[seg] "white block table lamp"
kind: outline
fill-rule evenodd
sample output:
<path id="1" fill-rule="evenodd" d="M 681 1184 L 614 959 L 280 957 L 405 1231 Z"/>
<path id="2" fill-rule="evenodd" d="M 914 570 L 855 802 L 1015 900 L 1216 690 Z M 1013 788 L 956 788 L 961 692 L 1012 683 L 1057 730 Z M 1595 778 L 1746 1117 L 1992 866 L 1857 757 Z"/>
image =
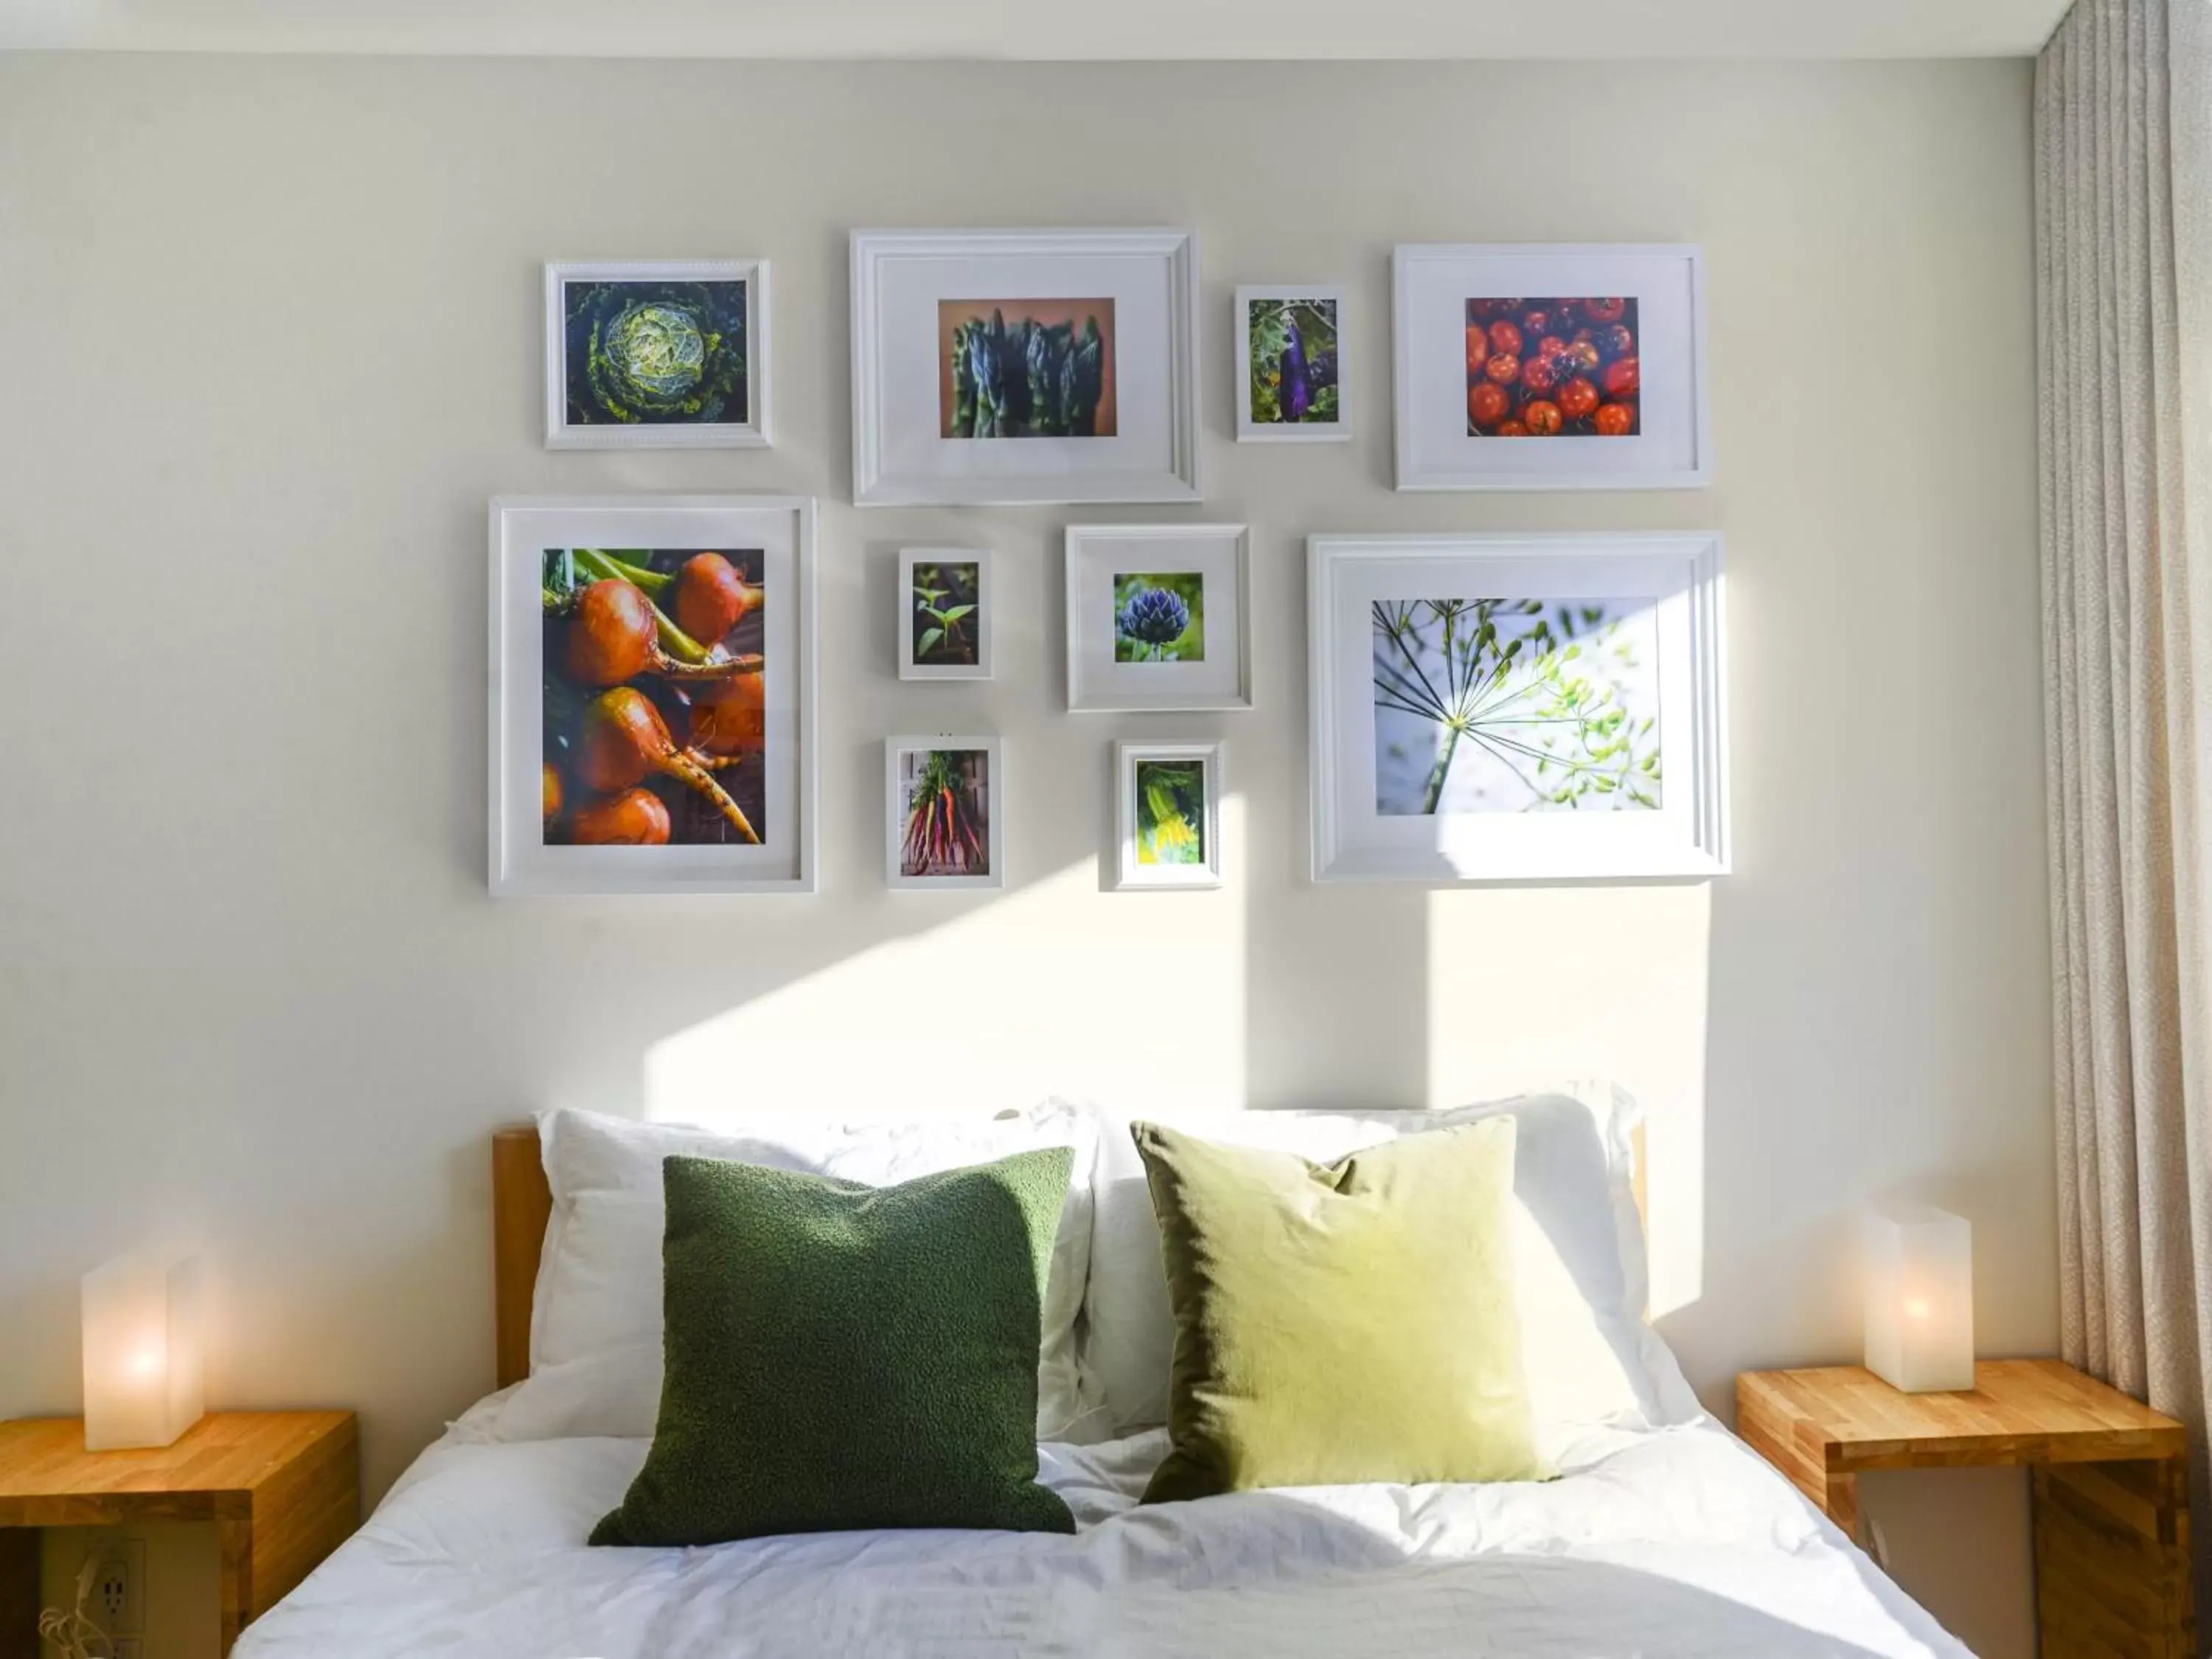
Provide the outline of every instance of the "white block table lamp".
<path id="1" fill-rule="evenodd" d="M 203 1416 L 203 1366 L 198 1265 L 191 1260 L 136 1255 L 104 1264 L 82 1279 L 82 1316 L 85 1444 L 88 1450 L 163 1447 L 172 1443 Z"/>
<path id="2" fill-rule="evenodd" d="M 1864 1346 L 1866 1367 L 1902 1392 L 1966 1391 L 1975 1388 L 1970 1223 L 1958 1216 L 1929 1206 L 1896 1206 L 1871 1211 L 1866 1218 L 1864 1251 L 1865 1291 Z"/>

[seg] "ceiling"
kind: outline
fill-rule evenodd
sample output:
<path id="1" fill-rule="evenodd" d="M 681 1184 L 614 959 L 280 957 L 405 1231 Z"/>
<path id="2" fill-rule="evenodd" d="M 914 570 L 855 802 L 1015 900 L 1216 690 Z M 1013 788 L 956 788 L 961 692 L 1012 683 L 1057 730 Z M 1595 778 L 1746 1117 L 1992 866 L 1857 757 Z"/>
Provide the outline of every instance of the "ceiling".
<path id="1" fill-rule="evenodd" d="M 1014 58 L 1026 59 L 1838 58 L 2012 56 L 2038 52 L 2069 0 L 0 0 L 0 46 L 120 50 L 662 57 Z"/>

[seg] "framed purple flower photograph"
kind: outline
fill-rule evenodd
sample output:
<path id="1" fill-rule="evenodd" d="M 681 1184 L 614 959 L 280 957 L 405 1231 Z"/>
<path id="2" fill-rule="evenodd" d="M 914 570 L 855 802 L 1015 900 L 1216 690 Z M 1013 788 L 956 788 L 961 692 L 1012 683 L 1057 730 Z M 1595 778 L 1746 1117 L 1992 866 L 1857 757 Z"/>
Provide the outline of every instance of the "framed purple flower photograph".
<path id="1" fill-rule="evenodd" d="M 1249 709 L 1252 705 L 1249 635 L 1248 532 L 1244 525 L 1159 525 L 1072 526 L 1066 532 L 1068 706 L 1072 711 L 1219 711 Z"/>

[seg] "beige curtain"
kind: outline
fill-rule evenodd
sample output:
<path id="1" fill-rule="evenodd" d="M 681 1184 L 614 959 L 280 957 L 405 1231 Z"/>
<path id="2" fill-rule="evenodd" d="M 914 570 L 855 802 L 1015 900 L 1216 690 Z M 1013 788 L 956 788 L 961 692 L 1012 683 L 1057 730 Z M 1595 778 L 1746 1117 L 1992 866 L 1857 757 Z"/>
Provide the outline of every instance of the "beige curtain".
<path id="1" fill-rule="evenodd" d="M 2066 1358 L 2190 1423 L 2197 1440 L 2199 1607 L 2212 1613 L 2212 1510 L 2206 1507 L 2204 1443 L 2212 1354 L 2212 0 L 2078 0 L 2039 62 L 2035 102 L 2042 566 L 2063 1349 Z"/>

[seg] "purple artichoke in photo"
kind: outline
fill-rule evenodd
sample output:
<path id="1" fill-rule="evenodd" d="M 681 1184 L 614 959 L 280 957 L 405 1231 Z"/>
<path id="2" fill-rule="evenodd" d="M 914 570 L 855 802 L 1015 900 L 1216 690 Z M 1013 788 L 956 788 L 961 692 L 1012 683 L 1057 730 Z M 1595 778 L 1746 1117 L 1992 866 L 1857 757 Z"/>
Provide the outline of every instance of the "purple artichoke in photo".
<path id="1" fill-rule="evenodd" d="M 1182 636 L 1190 625 L 1190 613 L 1186 601 L 1173 591 L 1149 586 L 1137 592 L 1125 605 L 1117 619 L 1118 630 L 1125 636 L 1152 649 L 1155 654 Z"/>

